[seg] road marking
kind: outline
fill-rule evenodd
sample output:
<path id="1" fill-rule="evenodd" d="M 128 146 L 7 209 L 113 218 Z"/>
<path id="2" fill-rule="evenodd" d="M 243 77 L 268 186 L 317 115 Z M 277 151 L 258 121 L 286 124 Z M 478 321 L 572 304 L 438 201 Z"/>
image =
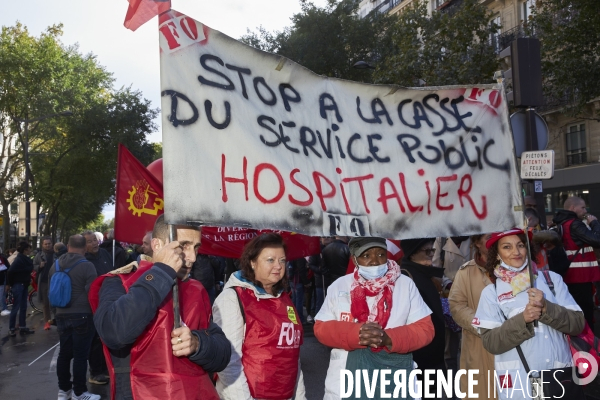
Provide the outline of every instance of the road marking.
<path id="1" fill-rule="evenodd" d="M 55 351 L 50 364 L 49 373 L 52 373 L 56 371 L 57 360 L 59 353 L 60 347 L 61 346 L 57 347 Z"/>
<path id="2" fill-rule="evenodd" d="M 52 347 L 45 352 L 37 358 L 31 362 L 28 366 L 30 366 L 45 355 L 46 354 L 59 345 L 59 343 L 58 343 Z"/>

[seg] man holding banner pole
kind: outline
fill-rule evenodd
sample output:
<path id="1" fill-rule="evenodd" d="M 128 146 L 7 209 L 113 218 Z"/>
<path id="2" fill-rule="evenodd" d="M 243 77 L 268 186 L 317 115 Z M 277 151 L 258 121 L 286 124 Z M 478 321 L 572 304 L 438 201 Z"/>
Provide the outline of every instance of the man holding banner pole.
<path id="1" fill-rule="evenodd" d="M 219 327 L 213 323 L 210 303 L 206 292 L 200 283 L 188 278 L 200 241 L 200 232 L 198 228 L 182 225 L 176 226 L 178 241 L 169 241 L 168 226 L 161 215 L 156 221 L 152 236 L 153 262 L 142 261 L 138 269 L 134 269 L 133 264 L 113 271 L 97 279 L 90 289 L 90 303 L 94 312 L 94 321 L 99 334 L 103 341 L 111 378 L 112 399 L 154 398 L 169 399 L 219 399 L 208 373 L 222 371 L 228 364 L 231 354 L 231 345 Z M 180 316 L 180 328 L 173 329 L 175 316 L 171 289 L 175 280 L 179 290 Z"/>

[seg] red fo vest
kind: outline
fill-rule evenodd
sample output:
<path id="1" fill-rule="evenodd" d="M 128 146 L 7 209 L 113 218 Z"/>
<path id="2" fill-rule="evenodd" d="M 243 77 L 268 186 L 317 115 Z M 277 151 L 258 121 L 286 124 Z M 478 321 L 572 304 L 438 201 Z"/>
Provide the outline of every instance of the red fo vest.
<path id="1" fill-rule="evenodd" d="M 133 344 L 130 355 L 130 377 L 132 393 L 135 400 L 156 399 L 210 399 L 218 400 L 218 396 L 209 376 L 202 368 L 185 357 L 177 357 L 172 354 L 171 337 L 174 321 L 172 293 L 163 300 L 154 318 Z M 192 330 L 200 330 L 208 328 L 211 312 L 210 303 L 207 293 L 200 282 L 193 280 L 182 282 L 178 279 L 181 320 Z M 126 291 L 137 281 L 139 277 L 152 267 L 153 263 L 142 261 L 137 271 L 127 274 L 112 275 L 107 273 L 96 279 L 91 286 L 89 294 L 90 305 L 95 314 L 99 304 L 99 292 L 105 278 L 119 276 Z M 115 374 L 111 356 L 107 347 L 103 345 L 111 381 L 111 398 L 115 399 Z"/>
<path id="2" fill-rule="evenodd" d="M 570 267 L 564 277 L 564 283 L 582 283 L 600 281 L 600 271 L 597 260 L 592 247 L 584 245 L 583 249 L 578 254 L 577 251 L 581 248 L 573 240 L 571 234 L 571 226 L 575 218 L 562 223 L 563 231 L 563 244 L 568 257 L 571 261 Z"/>
<path id="3" fill-rule="evenodd" d="M 300 353 L 300 346 L 303 342 L 303 328 L 299 317 L 287 293 L 282 293 L 279 298 L 257 299 L 253 290 L 234 287 L 244 308 L 246 331 L 242 351 L 242 363 L 251 395 L 256 399 L 289 399 L 293 397 L 297 379 Z"/>

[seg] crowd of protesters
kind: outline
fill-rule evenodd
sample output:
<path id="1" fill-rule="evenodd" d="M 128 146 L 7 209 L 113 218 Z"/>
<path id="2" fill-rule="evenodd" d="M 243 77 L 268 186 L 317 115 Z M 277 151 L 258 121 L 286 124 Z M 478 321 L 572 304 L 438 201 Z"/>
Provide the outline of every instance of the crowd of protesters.
<path id="1" fill-rule="evenodd" d="M 279 234 L 262 234 L 248 242 L 239 260 L 199 254 L 200 229 L 177 225 L 177 241 L 170 242 L 163 216 L 158 218 L 153 231 L 144 233 L 140 246 L 132 250 L 115 241 L 111 230 L 101 240 L 91 230 L 71 237 L 66 245 L 42 237 L 40 250 L 33 257 L 31 245 L 23 241 L 9 254 L 0 254 L 0 315 L 9 317 L 9 336 L 35 333 L 26 324 L 27 294 L 34 270 L 43 313 L 45 331 L 57 324 L 61 344 L 57 367 L 59 399 L 98 400 L 100 396 L 87 392 L 87 384 L 111 384 L 112 399 L 155 398 L 220 399 L 302 399 L 306 397 L 299 352 L 307 325 L 314 324 L 315 338 L 333 350 L 325 382 L 325 399 L 339 399 L 341 369 L 374 371 L 383 368 L 393 370 L 433 369 L 446 374 L 459 369 L 478 369 L 474 391 L 481 398 L 505 398 L 517 374 L 525 377 L 530 370 L 551 370 L 574 365 L 565 335 L 576 335 L 594 325 L 593 283 L 600 281 L 600 272 L 594 249 L 600 249 L 600 222 L 588 213 L 584 199 L 571 196 L 553 219 L 555 228 L 545 230 L 534 208 L 526 208 L 527 228 L 471 236 L 407 239 L 400 241 L 401 258 L 388 258 L 386 239 L 370 237 L 322 237 L 320 253 L 293 260 L 286 259 L 286 244 Z M 50 301 L 53 275 L 70 274 L 70 303 L 60 307 Z M 537 396 L 550 394 L 553 388 L 525 380 L 529 392 Z M 178 289 L 177 308 L 172 293 L 174 280 Z M 10 311 L 5 301 L 9 290 L 13 301 Z M 488 379 L 493 372 L 503 375 L 499 381 Z M 435 379 L 428 389 L 437 394 Z M 467 383 L 463 374 L 460 385 L 465 391 Z"/>

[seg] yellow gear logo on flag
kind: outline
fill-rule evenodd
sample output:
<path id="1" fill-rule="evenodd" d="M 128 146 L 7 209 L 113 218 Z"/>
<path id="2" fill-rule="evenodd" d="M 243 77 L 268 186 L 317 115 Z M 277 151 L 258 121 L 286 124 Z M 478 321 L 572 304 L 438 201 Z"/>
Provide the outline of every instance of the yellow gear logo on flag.
<path id="1" fill-rule="evenodd" d="M 132 214 L 141 217 L 142 213 L 148 214 L 156 216 L 160 210 L 163 210 L 164 206 L 164 200 L 158 197 L 158 193 L 153 190 L 145 179 L 136 181 L 136 183 L 128 193 L 131 196 L 126 201 L 129 205 L 128 210 L 132 211 Z M 145 208 L 149 201 L 150 195 L 155 195 L 152 204 L 154 208 Z"/>

